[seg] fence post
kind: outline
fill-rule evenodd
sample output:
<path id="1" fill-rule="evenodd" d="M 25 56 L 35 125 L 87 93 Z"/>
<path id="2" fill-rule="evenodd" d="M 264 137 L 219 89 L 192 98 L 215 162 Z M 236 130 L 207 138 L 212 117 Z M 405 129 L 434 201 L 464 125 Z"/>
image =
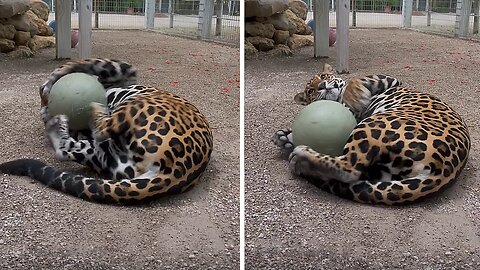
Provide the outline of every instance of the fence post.
<path id="1" fill-rule="evenodd" d="M 403 0 L 402 15 L 402 27 L 407 28 L 411 28 L 412 24 L 412 20 L 413 4 L 413 0 Z"/>
<path id="2" fill-rule="evenodd" d="M 148 29 L 152 29 L 154 28 L 155 12 L 155 0 L 145 0 L 145 28 Z"/>
<path id="3" fill-rule="evenodd" d="M 329 2 L 322 0 L 315 0 L 314 5 L 314 23 L 315 27 L 314 36 L 314 57 L 328 57 L 329 53 Z"/>
<path id="4" fill-rule="evenodd" d="M 94 26 L 97 30 L 99 27 L 99 15 L 98 8 L 99 10 L 98 4 L 99 6 L 98 0 L 95 0 L 94 3 Z"/>
<path id="5" fill-rule="evenodd" d="M 357 25 L 357 19 L 356 4 L 356 0 L 352 0 L 352 7 L 351 5 L 352 13 L 352 27 L 356 27 Z"/>
<path id="6" fill-rule="evenodd" d="M 346 73 L 350 72 L 349 71 L 349 22 L 350 4 L 350 0 L 337 0 L 336 15 L 336 22 L 337 28 L 336 35 L 337 65 L 336 69 L 339 74 Z"/>
<path id="7" fill-rule="evenodd" d="M 479 19 L 480 13 L 480 2 L 479 0 L 475 0 L 474 3 L 473 7 L 474 11 L 473 13 L 474 13 L 473 31 L 473 34 L 478 34 L 479 32 L 479 25 L 480 17 Z"/>
<path id="8" fill-rule="evenodd" d="M 468 34 L 469 18 L 471 10 L 471 6 L 472 4 L 471 0 L 457 0 L 456 13 L 455 29 L 455 33 L 454 36 L 457 37 L 467 37 Z"/>
<path id="9" fill-rule="evenodd" d="M 71 58 L 72 54 L 71 49 L 71 19 L 72 1 L 55 0 L 55 10 L 56 32 L 55 36 L 56 42 L 56 58 Z"/>
<path id="10" fill-rule="evenodd" d="M 80 0 L 79 15 L 79 57 L 83 59 L 86 58 L 90 58 L 92 49 L 91 44 L 92 44 L 91 40 L 92 30 L 92 0 L 85 0 L 81 1 Z"/>
<path id="11" fill-rule="evenodd" d="M 198 25 L 197 38 L 202 39 L 210 39 L 211 37 L 211 29 L 214 6 L 213 4 L 214 0 L 200 0 L 199 7 L 199 18 Z"/>
<path id="12" fill-rule="evenodd" d="M 426 0 L 426 4 L 427 18 L 427 26 L 431 26 L 431 9 L 432 11 L 431 6 L 432 6 L 431 3 L 432 0 Z"/>
<path id="13" fill-rule="evenodd" d="M 222 0 L 216 0 L 216 6 L 215 10 L 216 16 L 216 27 L 215 36 L 219 36 L 221 35 L 222 27 L 223 6 L 224 1 Z"/>
<path id="14" fill-rule="evenodd" d="M 169 27 L 172 28 L 173 28 L 174 16 L 174 5 L 173 1 L 175 0 L 169 0 L 168 12 L 169 14 Z"/>

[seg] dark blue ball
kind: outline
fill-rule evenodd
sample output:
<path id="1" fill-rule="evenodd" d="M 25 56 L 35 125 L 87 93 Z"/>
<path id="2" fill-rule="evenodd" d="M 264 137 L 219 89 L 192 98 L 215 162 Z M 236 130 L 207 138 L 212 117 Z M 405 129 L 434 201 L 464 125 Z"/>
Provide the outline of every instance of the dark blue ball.
<path id="1" fill-rule="evenodd" d="M 54 20 L 52 21 L 48 24 L 50 28 L 52 28 L 53 31 L 56 32 L 56 21 Z"/>

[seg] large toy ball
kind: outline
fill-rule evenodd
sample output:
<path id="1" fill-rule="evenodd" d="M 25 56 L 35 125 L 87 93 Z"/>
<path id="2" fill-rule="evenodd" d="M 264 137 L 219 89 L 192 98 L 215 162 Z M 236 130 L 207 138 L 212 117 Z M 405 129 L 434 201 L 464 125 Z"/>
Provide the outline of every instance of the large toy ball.
<path id="1" fill-rule="evenodd" d="M 336 40 L 336 30 L 333 28 L 329 28 L 329 46 L 333 46 L 335 44 Z M 307 26 L 309 26 L 313 33 L 314 31 L 315 33 L 315 23 L 313 19 L 308 21 Z"/>
<path id="2" fill-rule="evenodd" d="M 72 73 L 66 75 L 61 78 L 53 85 L 48 98 L 48 106 L 49 114 L 53 116 L 56 115 L 63 114 L 67 116 L 69 120 L 69 128 L 72 130 L 79 130 L 88 129 L 91 116 L 91 108 L 90 104 L 93 102 L 101 103 L 106 105 L 107 101 L 104 88 L 100 82 L 93 76 L 83 73 Z"/>
<path id="3" fill-rule="evenodd" d="M 78 43 L 79 37 L 78 39 L 79 35 L 79 34 L 77 30 L 71 30 L 71 48 L 75 48 Z"/>
<path id="4" fill-rule="evenodd" d="M 352 113 L 342 104 L 337 102 L 326 100 L 314 102 L 305 107 L 296 118 L 292 127 L 293 133 L 293 141 L 294 145 L 306 145 L 320 153 L 335 156 L 341 155 L 344 147 L 352 131 L 357 123 Z"/>
<path id="5" fill-rule="evenodd" d="M 51 29 L 52 29 L 55 34 L 56 32 L 56 22 L 57 21 L 53 20 L 48 24 Z"/>

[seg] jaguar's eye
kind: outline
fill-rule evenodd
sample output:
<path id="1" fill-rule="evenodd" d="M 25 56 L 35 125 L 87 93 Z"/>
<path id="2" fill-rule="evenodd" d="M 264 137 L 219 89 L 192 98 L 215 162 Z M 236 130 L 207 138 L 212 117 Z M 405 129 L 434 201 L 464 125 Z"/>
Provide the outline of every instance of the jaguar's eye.
<path id="1" fill-rule="evenodd" d="M 313 92 L 316 91 L 312 88 L 308 88 L 310 89 L 307 89 L 307 95 L 311 95 L 315 93 Z"/>
<path id="2" fill-rule="evenodd" d="M 325 80 L 326 79 L 326 75 L 324 74 L 323 74 L 319 77 L 323 80 Z"/>

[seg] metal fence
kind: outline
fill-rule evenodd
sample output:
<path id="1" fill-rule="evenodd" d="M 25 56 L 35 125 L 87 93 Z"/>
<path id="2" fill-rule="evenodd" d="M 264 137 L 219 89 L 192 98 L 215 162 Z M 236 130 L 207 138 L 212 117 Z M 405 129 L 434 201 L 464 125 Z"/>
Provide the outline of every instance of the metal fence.
<path id="1" fill-rule="evenodd" d="M 471 6 L 468 18 L 468 29 L 464 38 L 476 40 L 480 40 L 479 30 L 480 18 L 479 14 L 480 10 L 479 0 L 413 0 L 413 8 L 412 19 L 410 28 L 425 32 L 445 35 L 450 36 L 456 36 L 455 29 L 458 25 L 458 21 L 459 17 L 457 9 L 457 1 Z M 402 27 L 402 16 L 403 0 L 351 0 L 350 27 L 369 28 Z M 336 0 L 329 0 L 331 9 L 329 21 L 331 27 L 335 27 L 336 23 L 335 12 Z M 314 0 L 304 0 L 311 9 Z M 313 18 L 312 12 L 310 12 L 307 21 Z"/>
<path id="2" fill-rule="evenodd" d="M 239 46 L 240 40 L 240 0 L 208 0 L 213 7 L 213 16 L 211 16 L 211 28 L 206 36 L 202 31 L 201 26 L 205 19 L 201 17 L 201 9 L 202 5 L 200 0 L 155 0 L 154 30 L 167 34 L 198 39 L 204 39 Z M 93 0 L 93 7 L 92 24 L 94 29 L 146 29 L 145 16 L 145 0 Z M 79 0 L 72 0 L 72 28 L 78 28 L 78 16 L 77 9 Z M 44 0 L 51 8 L 50 20 L 54 20 L 55 16 L 55 11 L 54 0 Z"/>

